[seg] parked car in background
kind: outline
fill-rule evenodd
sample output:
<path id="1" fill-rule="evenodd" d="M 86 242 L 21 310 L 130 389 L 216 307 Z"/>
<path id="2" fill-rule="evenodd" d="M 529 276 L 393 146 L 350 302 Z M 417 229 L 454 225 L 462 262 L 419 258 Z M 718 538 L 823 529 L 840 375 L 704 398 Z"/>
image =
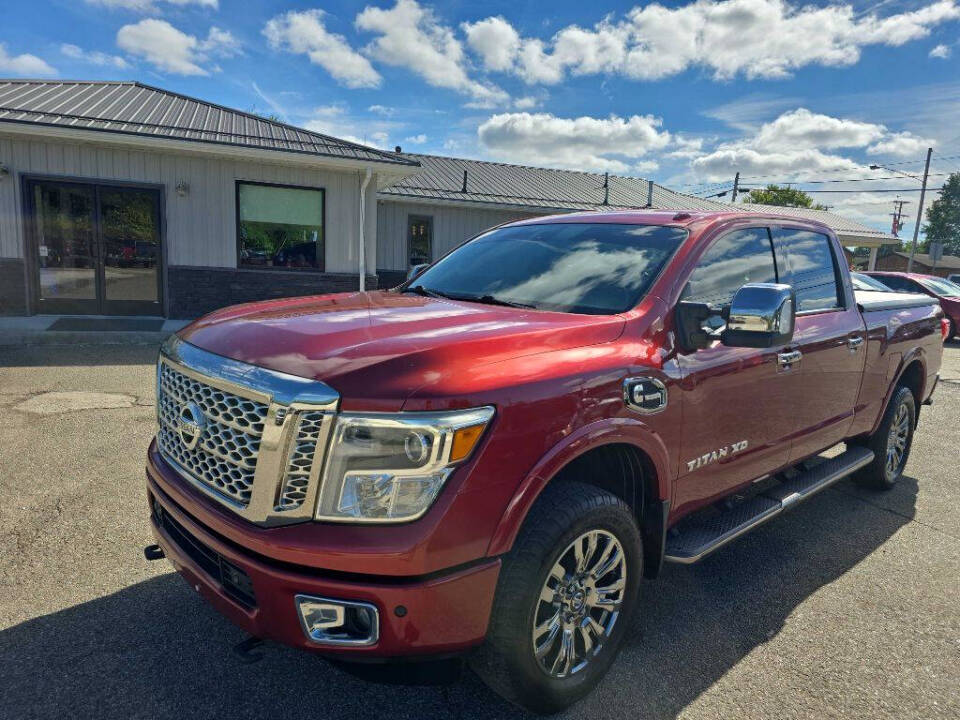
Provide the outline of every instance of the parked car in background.
<path id="1" fill-rule="evenodd" d="M 878 280 L 860 272 L 851 272 L 850 275 L 852 285 L 855 291 L 857 290 L 881 292 L 895 292 Z"/>
<path id="2" fill-rule="evenodd" d="M 865 274 L 877 280 L 893 290 L 903 292 L 923 293 L 935 297 L 939 300 L 949 325 L 947 339 L 955 337 L 960 329 L 960 285 L 940 277 L 915 273 L 876 271 L 872 271 Z"/>
<path id="3" fill-rule="evenodd" d="M 903 475 L 919 413 L 936 388 L 943 349 L 943 312 L 935 299 L 924 295 L 853 289 L 837 235 L 820 223 L 764 214 L 650 211 L 572 214 L 519 221 L 480 234 L 393 290 L 284 299 L 224 308 L 196 321 L 165 342 L 157 364 L 158 433 L 147 454 L 147 498 L 157 544 L 144 549 L 148 560 L 166 557 L 206 600 L 250 634 L 349 661 L 411 660 L 464 653 L 477 673 L 502 696 L 537 713 L 557 712 L 587 694 L 612 664 L 638 610 L 641 578 L 655 578 L 664 562 L 692 564 L 848 475 L 876 491 L 890 490 Z M 696 637 L 674 639 L 696 653 Z M 844 443 L 843 451 L 828 458 L 819 453 Z M 663 677 L 667 690 L 681 678 Z"/>

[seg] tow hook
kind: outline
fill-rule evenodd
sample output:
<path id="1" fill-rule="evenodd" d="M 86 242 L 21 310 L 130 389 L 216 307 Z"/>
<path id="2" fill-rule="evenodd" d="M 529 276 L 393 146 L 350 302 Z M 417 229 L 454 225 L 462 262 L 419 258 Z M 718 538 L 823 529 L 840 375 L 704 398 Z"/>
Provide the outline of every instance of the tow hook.
<path id="1" fill-rule="evenodd" d="M 159 560 L 165 558 L 165 554 L 162 548 L 159 545 L 155 544 L 154 545 L 150 545 L 143 548 L 143 553 L 146 560 L 150 561 Z"/>
<path id="2" fill-rule="evenodd" d="M 256 648 L 261 647 L 264 643 L 263 639 L 253 636 L 251 636 L 235 645 L 233 649 L 243 664 L 252 664 L 261 661 L 264 656 L 263 652 L 253 652 Z"/>

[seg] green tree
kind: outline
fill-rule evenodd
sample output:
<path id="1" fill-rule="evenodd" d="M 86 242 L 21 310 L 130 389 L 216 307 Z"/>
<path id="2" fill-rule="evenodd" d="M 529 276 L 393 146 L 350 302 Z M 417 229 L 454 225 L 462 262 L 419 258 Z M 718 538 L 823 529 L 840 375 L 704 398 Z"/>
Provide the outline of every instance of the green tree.
<path id="1" fill-rule="evenodd" d="M 767 205 L 827 210 L 826 206 L 815 204 L 809 194 L 801 190 L 795 188 L 770 184 L 766 188 L 750 190 L 745 197 L 744 202 Z"/>
<path id="2" fill-rule="evenodd" d="M 951 173 L 941 189 L 940 197 L 934 201 L 926 212 L 927 223 L 923 227 L 927 248 L 932 240 L 944 243 L 944 254 L 955 255 L 960 255 L 960 173 Z"/>

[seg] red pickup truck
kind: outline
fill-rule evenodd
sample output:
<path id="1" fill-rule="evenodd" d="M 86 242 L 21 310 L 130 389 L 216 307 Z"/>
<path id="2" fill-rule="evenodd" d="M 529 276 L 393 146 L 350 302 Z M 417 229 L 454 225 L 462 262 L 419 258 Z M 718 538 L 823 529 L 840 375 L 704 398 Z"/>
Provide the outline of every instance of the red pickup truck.
<path id="1" fill-rule="evenodd" d="M 394 290 L 278 300 L 226 308 L 194 322 L 163 345 L 156 372 L 159 431 L 147 454 L 147 489 L 156 544 L 145 551 L 150 558 L 166 557 L 211 604 L 253 636 L 360 662 L 462 655 L 499 694 L 537 712 L 557 711 L 587 694 L 611 665 L 636 611 L 641 577 L 654 578 L 664 562 L 691 563 L 849 474 L 882 491 L 897 482 L 907 461 L 919 410 L 936 388 L 946 325 L 933 297 L 853 290 L 837 237 L 823 224 L 759 214 L 644 211 L 546 217 L 504 225 L 470 240 Z"/>

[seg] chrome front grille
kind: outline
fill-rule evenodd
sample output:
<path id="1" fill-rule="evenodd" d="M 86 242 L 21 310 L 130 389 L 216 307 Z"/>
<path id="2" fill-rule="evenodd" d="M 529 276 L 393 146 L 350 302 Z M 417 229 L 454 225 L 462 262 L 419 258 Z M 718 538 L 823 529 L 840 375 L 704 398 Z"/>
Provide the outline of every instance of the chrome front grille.
<path id="1" fill-rule="evenodd" d="M 268 405 L 224 391 L 179 372 L 165 363 L 161 363 L 158 387 L 158 411 L 160 427 L 158 442 L 161 452 L 199 480 L 243 507 L 249 504 Z M 181 410 L 193 402 L 203 413 L 205 423 L 196 447 L 188 448 L 179 436 L 178 430 Z"/>
<path id="2" fill-rule="evenodd" d="M 312 519 L 327 443 L 339 400 L 337 393 L 321 382 L 287 375 L 215 355 L 174 337 L 162 347 L 157 378 L 158 451 L 184 479 L 246 519 L 261 525 L 282 524 Z"/>

